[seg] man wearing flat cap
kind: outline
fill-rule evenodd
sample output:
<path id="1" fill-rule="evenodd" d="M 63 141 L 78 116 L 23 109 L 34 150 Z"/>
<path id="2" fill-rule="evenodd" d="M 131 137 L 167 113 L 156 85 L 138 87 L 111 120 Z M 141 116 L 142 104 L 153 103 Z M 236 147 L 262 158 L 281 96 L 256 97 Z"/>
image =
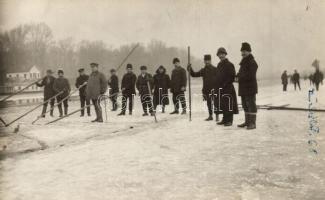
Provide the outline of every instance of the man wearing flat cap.
<path id="1" fill-rule="evenodd" d="M 257 81 L 256 76 L 258 66 L 251 52 L 251 47 L 249 43 L 243 42 L 241 49 L 242 59 L 240 63 L 240 67 L 239 71 L 237 75 L 238 78 L 239 90 L 238 92 L 241 97 L 242 104 L 245 114 L 245 122 L 237 126 L 239 127 L 245 127 L 249 130 L 256 128 L 256 116 L 257 112 L 256 99 L 256 95 L 258 91 Z"/>
<path id="2" fill-rule="evenodd" d="M 141 102 L 143 109 L 143 116 L 148 116 L 148 109 L 149 111 L 149 112 L 152 116 L 154 114 L 151 95 L 151 91 L 153 87 L 153 80 L 152 75 L 147 72 L 147 68 L 146 66 L 142 66 L 140 67 L 141 73 L 137 78 L 136 87 L 139 92 L 141 101 Z M 149 87 L 148 85 L 149 82 Z"/>
<path id="3" fill-rule="evenodd" d="M 91 115 L 90 110 L 90 104 L 90 100 L 86 98 L 86 85 L 89 78 L 89 76 L 85 74 L 85 73 L 83 68 L 82 68 L 78 70 L 79 74 L 79 77 L 77 77 L 75 85 L 77 89 L 78 87 L 79 89 L 79 93 L 81 109 L 82 108 L 84 108 L 87 104 L 87 113 L 89 117 Z M 80 117 L 83 117 L 85 109 L 82 109 Z"/>
<path id="4" fill-rule="evenodd" d="M 136 76 L 133 72 L 133 68 L 132 64 L 127 64 L 126 68 L 127 72 L 124 75 L 122 79 L 121 87 L 122 93 L 122 109 L 121 113 L 117 114 L 120 115 L 118 116 L 125 115 L 127 104 L 127 100 L 129 100 L 129 115 L 132 115 L 133 103 L 134 96 L 136 92 L 135 90 L 135 86 L 137 77 Z"/>
<path id="5" fill-rule="evenodd" d="M 207 119 L 204 120 L 209 121 L 213 120 L 213 111 L 214 99 L 215 95 L 218 91 L 215 90 L 216 88 L 218 77 L 219 76 L 217 70 L 217 68 L 211 64 L 211 55 L 204 55 L 204 62 L 205 66 L 199 70 L 200 71 L 195 72 L 192 67 L 190 63 L 188 66 L 188 69 L 192 77 L 202 77 L 203 81 L 203 89 L 202 87 L 203 99 L 208 102 L 207 103 L 208 113 L 209 115 Z M 218 120 L 217 114 L 216 116 L 216 120 Z"/>
<path id="6" fill-rule="evenodd" d="M 181 114 L 186 114 L 186 105 L 185 92 L 187 83 L 187 79 L 186 70 L 180 65 L 180 61 L 178 58 L 174 58 L 173 60 L 174 68 L 172 71 L 171 78 L 171 89 L 170 87 L 171 92 L 173 95 L 174 111 L 169 114 L 179 114 L 179 104 L 181 104 L 183 110 Z"/>
<path id="7" fill-rule="evenodd" d="M 52 97 L 55 95 L 55 90 L 54 92 L 53 86 L 55 79 L 55 78 L 52 74 L 54 73 L 50 69 L 46 71 L 46 76 L 42 79 L 40 83 L 38 82 L 35 84 L 39 87 L 43 87 L 44 85 L 44 102 L 47 102 L 43 104 L 43 108 L 42 110 L 41 117 L 45 117 L 45 114 L 47 109 L 48 103 L 47 101 Z M 55 101 L 55 97 L 50 100 L 50 116 L 54 117 L 53 116 L 53 113 Z"/>
<path id="8" fill-rule="evenodd" d="M 115 68 L 110 70 L 111 75 L 109 79 L 108 84 L 110 87 L 109 91 L 110 99 L 112 103 L 112 111 L 116 111 L 117 109 L 117 99 L 119 91 L 118 75 L 117 77 Z"/>
<path id="9" fill-rule="evenodd" d="M 62 103 L 63 103 L 64 109 L 64 115 L 67 115 L 68 113 L 68 99 L 67 97 L 69 96 L 71 88 L 70 89 L 70 84 L 67 78 L 64 77 L 64 71 L 62 70 L 58 70 L 58 77 L 54 82 L 53 87 L 56 93 L 63 91 L 63 93 L 57 96 L 58 110 L 59 108 L 60 117 L 64 116 L 63 115 Z"/>
<path id="10" fill-rule="evenodd" d="M 86 90 L 86 99 L 91 100 L 94 106 L 96 114 L 96 118 L 91 122 L 98 122 L 102 123 L 103 122 L 102 111 L 100 104 L 100 99 L 101 95 L 104 95 L 107 89 L 108 85 L 107 80 L 104 74 L 98 71 L 98 64 L 96 63 L 90 63 L 91 71 L 92 71 L 89 77 Z"/>
<path id="11" fill-rule="evenodd" d="M 233 122 L 233 114 L 238 114 L 238 110 L 237 97 L 235 89 L 233 83 L 235 79 L 236 74 L 234 65 L 227 59 L 227 53 L 225 48 L 222 47 L 217 50 L 217 56 L 219 57 L 220 61 L 217 66 L 218 76 L 217 85 L 219 86 L 217 95 L 215 99 L 215 105 L 217 109 L 216 112 L 224 115 L 221 121 L 217 123 L 218 125 L 231 126 Z"/>

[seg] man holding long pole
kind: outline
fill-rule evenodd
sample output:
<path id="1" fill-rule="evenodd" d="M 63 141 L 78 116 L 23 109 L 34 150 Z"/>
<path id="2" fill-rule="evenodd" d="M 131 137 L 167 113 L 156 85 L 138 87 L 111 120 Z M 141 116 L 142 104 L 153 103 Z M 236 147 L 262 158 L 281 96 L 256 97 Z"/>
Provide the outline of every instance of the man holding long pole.
<path id="1" fill-rule="evenodd" d="M 98 122 L 102 123 L 103 122 L 102 111 L 100 104 L 100 96 L 104 94 L 105 94 L 106 90 L 107 90 L 108 84 L 107 80 L 104 74 L 98 71 L 98 64 L 96 63 L 92 63 L 90 64 L 92 73 L 90 74 L 87 85 L 86 92 L 86 99 L 91 100 L 95 108 L 96 115 L 96 119 L 91 122 Z"/>
<path id="2" fill-rule="evenodd" d="M 55 79 L 56 78 L 52 75 L 53 73 L 51 69 L 47 70 L 46 75 L 41 81 L 40 83 L 38 82 L 35 84 L 39 87 L 44 87 L 44 102 L 42 111 L 41 116 L 42 117 L 44 118 L 45 117 L 48 104 L 48 101 L 47 100 L 51 98 L 50 102 L 50 116 L 54 117 L 53 116 L 54 107 L 55 99 L 55 98 L 52 98 L 55 95 L 55 92 L 53 87 Z"/>
<path id="3" fill-rule="evenodd" d="M 63 91 L 63 92 L 61 95 L 57 96 L 58 107 L 60 115 L 61 118 L 63 116 L 62 103 L 63 101 L 64 109 L 64 115 L 67 115 L 68 113 L 68 98 L 65 97 L 69 96 L 69 94 L 71 89 L 70 86 L 68 79 L 64 77 L 64 73 L 63 70 L 58 70 L 58 77 L 54 82 L 53 87 L 56 93 Z"/>
<path id="4" fill-rule="evenodd" d="M 171 79 L 171 91 L 173 95 L 173 102 L 175 107 L 173 112 L 169 113 L 172 114 L 179 114 L 179 103 L 180 101 L 183 110 L 181 114 L 186 114 L 186 105 L 185 94 L 184 94 L 186 89 L 187 79 L 186 70 L 180 66 L 180 61 L 178 58 L 174 58 L 173 61 L 173 63 L 175 67 L 172 72 Z"/>
<path id="5" fill-rule="evenodd" d="M 79 74 L 79 76 L 76 80 L 75 86 L 77 87 L 75 88 L 79 88 L 79 92 L 80 102 L 81 108 L 82 108 L 86 105 L 90 105 L 90 101 L 89 98 L 87 101 L 86 96 L 86 86 L 84 86 L 82 85 L 86 84 L 89 78 L 89 76 L 85 74 L 84 69 L 82 68 L 78 70 Z M 90 111 L 90 107 L 91 106 L 87 107 L 87 113 L 89 117 L 91 115 Z M 84 115 L 85 109 L 82 109 L 80 117 L 83 117 Z M 79 87 L 82 86 L 83 86 L 84 87 Z"/>

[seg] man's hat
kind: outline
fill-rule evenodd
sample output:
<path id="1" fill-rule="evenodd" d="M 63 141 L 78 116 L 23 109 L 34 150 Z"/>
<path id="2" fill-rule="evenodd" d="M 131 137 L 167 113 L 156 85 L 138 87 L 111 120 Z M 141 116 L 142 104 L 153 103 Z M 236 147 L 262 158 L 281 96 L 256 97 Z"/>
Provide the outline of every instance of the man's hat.
<path id="1" fill-rule="evenodd" d="M 54 72 L 50 69 L 49 69 L 45 72 L 52 74 Z"/>
<path id="2" fill-rule="evenodd" d="M 84 71 L 84 68 L 81 68 L 77 71 L 80 73 Z"/>
<path id="3" fill-rule="evenodd" d="M 173 64 L 177 63 L 175 62 L 179 62 L 181 61 L 177 58 L 174 58 L 173 60 Z"/>
<path id="4" fill-rule="evenodd" d="M 62 73 L 63 75 L 64 73 L 64 71 L 60 69 L 58 70 L 58 74 Z"/>
<path id="5" fill-rule="evenodd" d="M 241 51 L 247 51 L 251 52 L 252 51 L 251 48 L 250 44 L 246 42 L 243 42 L 242 44 Z"/>
<path id="6" fill-rule="evenodd" d="M 95 62 L 89 64 L 91 65 L 89 66 L 94 67 L 98 67 L 99 64 L 97 63 L 93 63 Z"/>
<path id="7" fill-rule="evenodd" d="M 141 65 L 140 70 L 147 70 L 147 67 L 146 66 L 142 66 Z"/>
<path id="8" fill-rule="evenodd" d="M 226 54 L 227 55 L 226 49 L 224 47 L 220 47 L 217 52 L 217 56 L 220 54 Z"/>
<path id="9" fill-rule="evenodd" d="M 111 72 L 116 72 L 116 70 L 115 69 L 111 69 L 110 72 L 113 73 Z"/>
<path id="10" fill-rule="evenodd" d="M 210 60 L 211 60 L 211 55 L 207 54 L 208 55 L 204 55 L 204 59 L 205 61 Z"/>
<path id="11" fill-rule="evenodd" d="M 133 68 L 132 64 L 128 63 L 126 67 L 128 69 L 132 69 Z"/>

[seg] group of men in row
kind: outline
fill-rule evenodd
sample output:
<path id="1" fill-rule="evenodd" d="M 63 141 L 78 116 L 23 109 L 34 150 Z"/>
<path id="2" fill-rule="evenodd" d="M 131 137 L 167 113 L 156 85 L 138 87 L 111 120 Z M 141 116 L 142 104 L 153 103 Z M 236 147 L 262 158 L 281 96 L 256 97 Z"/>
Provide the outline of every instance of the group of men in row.
<path id="1" fill-rule="evenodd" d="M 255 129 L 257 108 L 256 103 L 257 85 L 256 74 L 258 66 L 251 52 L 251 47 L 249 43 L 243 42 L 241 49 L 242 58 L 239 71 L 236 75 L 235 67 L 227 58 L 227 51 L 224 47 L 219 48 L 216 55 L 219 57 L 220 61 L 216 67 L 212 65 L 211 59 L 211 55 L 204 55 L 204 67 L 198 71 L 194 71 L 190 63 L 186 68 L 191 77 L 202 77 L 203 81 L 202 93 L 207 105 L 209 115 L 207 121 L 213 120 L 213 112 L 216 116 L 216 121 L 218 121 L 218 115 L 223 114 L 222 120 L 216 123 L 219 125 L 231 126 L 233 122 L 233 114 L 238 114 L 237 96 L 233 83 L 237 77 L 239 85 L 239 96 L 241 96 L 242 104 L 245 114 L 245 122 L 237 126 L 240 127 L 247 127 L 247 129 Z M 186 114 L 186 102 L 185 93 L 187 86 L 187 71 L 182 67 L 179 58 L 174 58 L 172 62 L 174 66 L 170 77 L 167 73 L 164 66 L 159 66 L 154 76 L 147 72 L 147 66 L 140 66 L 141 74 L 137 77 L 133 72 L 133 68 L 132 64 L 127 64 L 125 73 L 121 82 L 122 104 L 122 109 L 118 116 L 126 115 L 127 101 L 128 105 L 129 114 L 132 115 L 133 105 L 133 99 L 138 89 L 143 110 L 143 116 L 151 115 L 155 115 L 156 109 L 158 105 L 162 105 L 162 112 L 165 113 L 165 106 L 169 104 L 168 90 L 172 93 L 172 98 L 174 106 L 174 111 L 169 114 L 179 114 L 180 104 L 182 108 L 181 114 Z M 84 109 L 86 106 L 88 116 L 90 116 L 90 100 L 94 106 L 96 113 L 96 119 L 92 122 L 103 122 L 102 111 L 100 105 L 100 99 L 106 92 L 109 84 L 109 96 L 113 105 L 113 111 L 117 111 L 117 99 L 119 92 L 119 82 L 116 74 L 116 70 L 112 69 L 110 78 L 107 80 L 104 74 L 98 71 L 98 63 L 90 63 L 92 73 L 89 76 L 84 73 L 84 69 L 79 70 L 80 74 L 76 81 L 75 85 L 79 90 L 81 106 L 81 116 L 85 116 Z M 65 115 L 68 111 L 67 97 L 69 96 L 70 89 L 68 80 L 63 77 L 63 71 L 59 70 L 57 80 L 52 76 L 52 72 L 48 70 L 47 75 L 38 86 L 44 86 L 44 99 L 45 101 L 61 91 L 65 91 L 57 97 L 61 117 L 62 115 L 62 105 L 61 101 L 63 100 Z M 42 115 L 44 118 L 46 111 L 47 103 L 44 103 Z M 51 116 L 53 113 L 54 99 L 51 103 Z M 47 91 L 52 89 L 52 93 L 47 95 Z"/>
<path id="2" fill-rule="evenodd" d="M 287 70 L 286 70 L 282 73 L 281 78 L 281 79 L 283 87 L 283 91 L 287 91 L 288 79 L 290 78 L 291 83 L 294 84 L 294 90 L 296 90 L 298 86 L 299 90 L 301 90 L 300 83 L 300 75 L 297 70 L 294 70 L 294 72 L 290 77 L 287 73 Z M 323 81 L 324 77 L 323 72 L 320 71 L 319 67 L 316 67 L 316 69 L 314 73 L 310 74 L 308 78 L 310 82 L 310 85 L 314 85 L 317 91 L 319 90 L 320 83 L 321 84 L 323 84 Z"/>

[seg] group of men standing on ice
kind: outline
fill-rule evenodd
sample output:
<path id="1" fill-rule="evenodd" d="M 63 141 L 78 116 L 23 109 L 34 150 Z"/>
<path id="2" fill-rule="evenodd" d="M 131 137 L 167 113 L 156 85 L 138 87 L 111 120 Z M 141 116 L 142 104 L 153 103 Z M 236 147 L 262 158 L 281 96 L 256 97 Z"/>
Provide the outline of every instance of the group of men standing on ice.
<path id="1" fill-rule="evenodd" d="M 191 77 L 202 77 L 203 81 L 202 93 L 207 105 L 209 115 L 206 121 L 212 121 L 214 112 L 216 116 L 217 125 L 231 126 L 233 122 L 233 115 L 238 113 L 237 95 L 233 83 L 238 80 L 239 87 L 238 91 L 245 114 L 245 121 L 237 127 L 247 127 L 247 129 L 255 129 L 257 108 L 256 104 L 257 84 L 256 74 L 258 66 L 251 52 L 251 47 L 249 43 L 243 42 L 241 49 L 242 59 L 240 63 L 240 68 L 237 74 L 234 66 L 227 58 L 227 51 L 224 47 L 219 48 L 216 55 L 219 57 L 220 61 L 217 66 L 213 66 L 211 60 L 211 55 L 204 55 L 204 67 L 198 71 L 194 71 L 190 63 L 186 68 Z M 129 111 L 129 115 L 132 115 L 133 105 L 133 99 L 138 89 L 143 110 L 143 116 L 151 115 L 155 115 L 158 105 L 162 105 L 162 112 L 165 113 L 165 106 L 169 104 L 168 89 L 172 94 L 172 99 L 174 106 L 174 111 L 169 114 L 186 114 L 187 110 L 185 94 L 187 83 L 187 71 L 182 67 L 179 58 L 174 58 L 173 61 L 174 68 L 169 77 L 164 66 L 159 66 L 154 76 L 147 72 L 147 66 L 140 66 L 141 74 L 137 77 L 133 72 L 133 68 L 132 64 L 127 64 L 126 71 L 121 81 L 122 109 L 118 116 L 126 115 L 127 106 Z M 96 118 L 93 122 L 103 122 L 102 111 L 100 104 L 100 99 L 106 92 L 109 84 L 109 96 L 113 105 L 113 111 L 117 111 L 117 99 L 119 92 L 119 82 L 116 74 L 116 70 L 112 69 L 110 78 L 107 80 L 104 74 L 98 71 L 98 63 L 90 63 L 92 73 L 89 76 L 84 73 L 84 69 L 79 70 L 80 75 L 76 80 L 75 86 L 79 89 L 79 93 L 81 106 L 81 116 L 85 116 L 84 109 L 86 106 L 88 116 L 90 116 L 90 101 L 95 106 Z M 44 86 L 44 101 L 61 92 L 57 99 L 60 115 L 63 116 L 62 105 L 62 101 L 64 105 L 64 114 L 67 115 L 68 111 L 68 97 L 71 89 L 68 80 L 64 78 L 62 69 L 58 71 L 58 78 L 53 78 L 51 70 L 48 70 L 47 75 L 37 86 Z M 45 117 L 47 103 L 44 103 L 42 116 Z M 51 115 L 53 115 L 54 99 L 50 101 L 51 107 Z M 222 121 L 217 120 L 219 113 L 223 115 Z M 180 113 L 180 106 L 182 109 Z"/>

